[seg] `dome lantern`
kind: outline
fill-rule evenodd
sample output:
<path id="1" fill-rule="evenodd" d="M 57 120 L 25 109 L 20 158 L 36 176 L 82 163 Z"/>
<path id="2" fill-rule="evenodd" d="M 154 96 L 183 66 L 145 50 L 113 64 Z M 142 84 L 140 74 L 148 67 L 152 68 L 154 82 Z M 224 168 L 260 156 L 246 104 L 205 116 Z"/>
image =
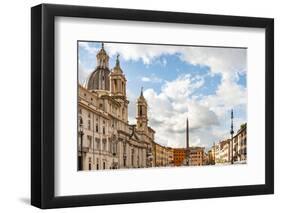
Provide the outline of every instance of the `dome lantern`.
<path id="1" fill-rule="evenodd" d="M 102 46 L 100 50 L 96 56 L 97 60 L 97 66 L 103 68 L 108 68 L 109 64 L 109 57 L 106 52 L 104 48 L 104 43 L 102 43 Z"/>

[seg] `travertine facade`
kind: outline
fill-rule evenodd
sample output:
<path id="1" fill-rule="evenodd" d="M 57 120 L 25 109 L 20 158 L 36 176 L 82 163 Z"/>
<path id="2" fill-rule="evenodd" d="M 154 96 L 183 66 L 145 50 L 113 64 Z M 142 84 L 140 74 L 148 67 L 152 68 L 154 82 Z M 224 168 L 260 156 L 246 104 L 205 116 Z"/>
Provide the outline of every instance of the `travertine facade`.
<path id="1" fill-rule="evenodd" d="M 137 121 L 137 125 L 130 125 L 128 122 L 128 106 L 129 102 L 126 95 L 126 78 L 121 68 L 118 56 L 117 55 L 116 64 L 113 69 L 109 70 L 109 58 L 103 46 L 97 55 L 97 66 L 88 78 L 84 85 L 79 85 L 78 92 L 78 156 L 78 170 L 93 170 L 108 169 L 131 168 L 142 168 L 155 166 L 155 153 L 154 130 L 148 126 L 147 103 L 143 95 L 142 90 L 137 102 L 137 113 L 136 117 Z"/>
<path id="2" fill-rule="evenodd" d="M 234 161 L 246 161 L 247 159 L 247 124 L 242 124 L 240 128 L 235 136 L 234 135 L 233 142 L 233 148 L 234 152 L 233 157 L 234 157 Z"/>
<path id="3" fill-rule="evenodd" d="M 230 162 L 231 160 L 231 140 L 229 139 L 221 142 L 220 143 L 220 153 L 221 151 L 220 155 L 220 159 L 221 163 L 223 163 Z"/>
<path id="4" fill-rule="evenodd" d="M 231 163 L 231 159 L 232 155 L 231 156 L 232 148 L 233 150 L 233 163 L 245 163 L 247 159 L 247 145 L 246 147 L 247 141 L 247 124 L 243 124 L 237 132 L 233 137 L 233 148 L 232 147 L 232 140 L 230 139 L 225 140 L 218 143 L 213 146 L 212 147 L 208 154 L 208 164 L 214 164 Z"/>
<path id="5" fill-rule="evenodd" d="M 174 155 L 173 148 L 167 147 L 168 157 L 168 164 L 169 166 L 173 166 L 174 164 Z"/>
<path id="6" fill-rule="evenodd" d="M 215 163 L 215 149 L 213 145 L 209 151 L 208 150 L 208 155 L 207 164 L 210 165 L 214 165 Z"/>
<path id="7" fill-rule="evenodd" d="M 204 161 L 205 163 L 205 158 L 204 147 L 191 147 L 189 148 L 190 154 L 190 158 L 189 165 L 192 166 L 201 166 L 205 164 Z"/>
<path id="8" fill-rule="evenodd" d="M 171 148 L 166 147 L 156 143 L 155 146 L 155 152 L 156 150 L 155 154 L 156 164 L 154 164 L 158 167 L 164 166 L 168 166 L 169 164 L 170 154 L 169 149 Z"/>

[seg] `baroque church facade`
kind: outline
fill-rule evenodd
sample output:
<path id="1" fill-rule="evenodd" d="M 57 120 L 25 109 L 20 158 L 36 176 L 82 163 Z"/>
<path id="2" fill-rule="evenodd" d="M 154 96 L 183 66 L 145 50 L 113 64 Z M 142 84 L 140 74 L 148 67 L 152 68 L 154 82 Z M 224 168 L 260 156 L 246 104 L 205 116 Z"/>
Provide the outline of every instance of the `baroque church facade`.
<path id="1" fill-rule="evenodd" d="M 96 68 L 89 76 L 83 85 L 79 85 L 78 90 L 78 170 L 98 170 L 109 169 L 132 168 L 139 168 L 154 167 L 156 162 L 155 146 L 154 137 L 155 132 L 152 128 L 148 126 L 147 102 L 144 98 L 142 88 L 136 105 L 137 109 L 136 121 L 136 125 L 131 125 L 128 121 L 128 108 L 129 102 L 126 95 L 126 78 L 120 65 L 119 56 L 117 56 L 115 65 L 111 70 L 109 67 L 109 58 L 103 44 L 96 56 L 97 64 Z"/>

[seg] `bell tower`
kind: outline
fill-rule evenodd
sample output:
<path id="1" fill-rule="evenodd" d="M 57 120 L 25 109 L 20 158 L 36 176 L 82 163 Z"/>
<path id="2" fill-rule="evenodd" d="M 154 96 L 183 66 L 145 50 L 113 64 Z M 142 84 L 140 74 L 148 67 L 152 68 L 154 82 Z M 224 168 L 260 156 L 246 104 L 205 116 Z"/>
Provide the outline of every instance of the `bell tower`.
<path id="1" fill-rule="evenodd" d="M 110 83 L 110 94 L 112 98 L 116 100 L 121 104 L 120 113 L 120 117 L 123 121 L 128 122 L 128 104 L 129 102 L 126 97 L 126 79 L 124 74 L 121 68 L 119 58 L 119 54 L 117 54 L 115 67 L 112 69 L 109 75 Z"/>
<path id="2" fill-rule="evenodd" d="M 114 68 L 112 70 L 110 74 L 110 90 L 112 95 L 115 96 L 120 96 L 124 98 L 126 97 L 126 79 L 120 66 L 119 55 L 118 53 L 116 60 L 116 63 Z"/>
<path id="3" fill-rule="evenodd" d="M 140 131 L 146 131 L 148 126 L 147 106 L 147 103 L 143 95 L 143 86 L 141 89 L 141 93 L 137 101 L 137 118 L 136 116 L 137 122 L 137 130 Z"/>

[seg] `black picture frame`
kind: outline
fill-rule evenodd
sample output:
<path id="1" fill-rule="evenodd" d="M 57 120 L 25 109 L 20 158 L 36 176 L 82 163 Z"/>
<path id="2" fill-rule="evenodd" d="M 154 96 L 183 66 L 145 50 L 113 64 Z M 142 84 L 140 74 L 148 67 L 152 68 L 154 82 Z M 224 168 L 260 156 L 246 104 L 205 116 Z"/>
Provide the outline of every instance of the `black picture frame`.
<path id="1" fill-rule="evenodd" d="M 268 194 L 274 193 L 274 20 L 269 18 L 263 18 L 217 15 L 139 10 L 106 8 L 98 7 L 74 6 L 46 4 L 42 4 L 31 8 L 31 204 L 42 209 L 51 208 L 70 207 L 115 204 L 149 202 L 176 200 L 206 198 L 211 198 Z M 56 197 L 54 194 L 55 184 L 54 157 L 55 110 L 54 59 L 54 21 L 57 16 L 71 17 L 92 18 L 154 22 L 191 24 L 261 28 L 265 29 L 266 38 L 265 59 L 265 90 L 266 97 L 265 116 L 265 184 L 257 185 L 235 186 L 231 186 L 208 188 L 185 189 L 121 193 L 65 196 Z"/>

